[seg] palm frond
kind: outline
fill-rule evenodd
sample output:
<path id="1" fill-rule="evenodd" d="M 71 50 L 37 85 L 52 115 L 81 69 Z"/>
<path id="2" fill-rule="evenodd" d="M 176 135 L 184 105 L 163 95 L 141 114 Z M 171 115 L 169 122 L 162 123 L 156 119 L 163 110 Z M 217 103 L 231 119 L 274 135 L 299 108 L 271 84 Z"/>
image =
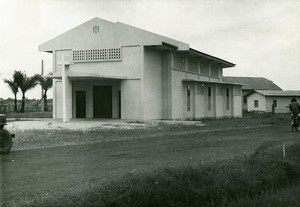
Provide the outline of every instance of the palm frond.
<path id="1" fill-rule="evenodd" d="M 7 83 L 9 87 L 13 93 L 13 94 L 17 94 L 18 90 L 18 86 L 16 82 L 12 80 L 6 79 L 4 79 L 4 83 Z"/>
<path id="2" fill-rule="evenodd" d="M 52 79 L 43 77 L 40 75 L 36 75 L 36 77 L 43 90 L 46 92 L 50 89 L 53 85 Z"/>

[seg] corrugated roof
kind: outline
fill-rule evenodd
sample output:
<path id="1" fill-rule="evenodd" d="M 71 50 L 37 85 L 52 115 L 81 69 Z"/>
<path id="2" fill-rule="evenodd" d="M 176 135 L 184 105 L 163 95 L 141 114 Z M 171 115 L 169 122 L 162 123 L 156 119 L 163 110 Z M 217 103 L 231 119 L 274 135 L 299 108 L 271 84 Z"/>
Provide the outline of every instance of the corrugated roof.
<path id="1" fill-rule="evenodd" d="M 245 90 L 282 90 L 282 89 L 270 80 L 267 79 L 262 77 L 223 77 L 223 81 L 228 82 L 234 83 L 238 83 L 243 85 L 242 89 Z"/>
<path id="2" fill-rule="evenodd" d="M 300 91 L 294 90 L 255 90 L 255 92 L 259 93 L 265 96 L 286 96 L 291 97 L 300 96 Z"/>

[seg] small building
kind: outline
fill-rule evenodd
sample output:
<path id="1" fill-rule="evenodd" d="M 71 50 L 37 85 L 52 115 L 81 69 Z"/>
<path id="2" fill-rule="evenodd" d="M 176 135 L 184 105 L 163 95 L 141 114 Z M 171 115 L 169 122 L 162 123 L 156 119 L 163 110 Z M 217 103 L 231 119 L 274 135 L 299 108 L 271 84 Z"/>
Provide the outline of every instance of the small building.
<path id="1" fill-rule="evenodd" d="M 248 111 L 247 96 L 252 93 L 256 90 L 275 90 L 275 91 L 279 90 L 281 91 L 282 89 L 272 81 L 262 77 L 233 77 L 225 76 L 224 78 L 223 76 L 223 81 L 242 84 L 243 107 L 244 112 L 245 111 Z"/>
<path id="2" fill-rule="evenodd" d="M 296 98 L 299 102 L 300 98 L 300 91 L 282 90 L 254 90 L 254 91 L 246 96 L 247 97 L 248 107 L 248 111 L 257 112 L 272 112 L 272 107 L 274 107 L 274 112 L 277 113 L 285 113 L 289 112 L 289 104 L 291 103 L 291 99 Z"/>
<path id="3" fill-rule="evenodd" d="M 67 121 L 72 118 L 108 118 L 141 120 L 158 119 L 188 119 L 210 117 L 242 117 L 241 98 L 241 85 L 223 81 L 223 69 L 234 67 L 234 64 L 223 59 L 206 54 L 189 47 L 189 44 L 118 22 L 115 23 L 98 18 L 94 18 L 40 45 L 39 51 L 53 53 L 53 75 L 49 76 L 53 79 L 53 117 Z"/>

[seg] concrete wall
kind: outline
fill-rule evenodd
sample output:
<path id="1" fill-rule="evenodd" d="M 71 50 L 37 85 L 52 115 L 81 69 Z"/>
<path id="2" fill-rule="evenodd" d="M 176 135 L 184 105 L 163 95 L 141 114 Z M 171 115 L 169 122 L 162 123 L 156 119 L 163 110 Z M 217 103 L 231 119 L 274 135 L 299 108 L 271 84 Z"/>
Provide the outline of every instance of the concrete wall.
<path id="1" fill-rule="evenodd" d="M 249 95 L 247 99 L 248 105 L 248 111 L 265 111 L 266 109 L 266 101 L 265 96 L 262 95 L 257 93 L 252 93 L 254 94 Z M 254 107 L 254 100 L 258 100 L 258 107 Z"/>
<path id="2" fill-rule="evenodd" d="M 73 57 L 72 56 L 72 50 L 58 50 L 53 52 L 53 58 L 54 56 L 53 61 L 54 61 L 53 65 L 54 65 L 53 69 L 53 73 L 59 75 L 63 74 L 62 73 L 62 66 L 58 64 L 62 62 L 64 57 L 70 61 L 72 61 Z"/>
<path id="3" fill-rule="evenodd" d="M 62 119 L 62 87 L 62 82 L 57 80 L 54 80 L 53 89 L 53 118 L 56 119 Z"/>
<path id="4" fill-rule="evenodd" d="M 122 61 L 114 61 L 92 62 L 76 63 L 70 65 L 70 72 L 80 72 L 90 74 L 96 74 L 106 76 L 119 76 L 130 78 L 141 78 L 141 64 L 139 61 L 142 52 L 141 47 L 137 46 L 130 47 L 122 47 Z M 58 66 L 62 59 L 62 56 L 66 56 L 71 62 L 73 58 L 72 55 L 72 50 L 66 50 L 58 51 L 58 50 L 54 52 L 54 69 L 53 73 L 61 76 L 61 66 Z"/>
<path id="5" fill-rule="evenodd" d="M 211 84 L 205 84 L 205 113 L 205 117 L 215 117 L 215 113 L 216 107 L 215 108 L 216 98 L 216 94 L 215 85 Z M 211 89 L 211 95 L 209 98 L 208 88 L 210 87 Z M 209 100 L 210 98 L 210 102 Z M 210 104 L 210 108 L 209 106 Z"/>
<path id="6" fill-rule="evenodd" d="M 289 107 L 290 102 L 291 104 L 291 100 L 293 97 L 266 97 L 266 112 L 272 112 L 272 108 L 273 100 L 277 100 L 277 107 L 275 107 L 275 113 L 286 113 L 290 112 Z M 295 97 L 298 101 L 300 97 Z"/>
<path id="7" fill-rule="evenodd" d="M 233 111 L 233 101 L 232 86 L 228 85 L 224 85 L 222 86 L 223 102 L 223 106 L 224 116 L 227 117 L 232 116 L 233 114 L 232 109 Z M 227 97 L 227 88 L 229 91 L 229 97 Z M 226 105 L 229 104 L 229 106 Z"/>
<path id="8" fill-rule="evenodd" d="M 142 119 L 141 108 L 141 81 L 139 80 L 122 80 L 121 83 L 121 118 L 124 119 Z"/>
<path id="9" fill-rule="evenodd" d="M 175 119 L 181 119 L 185 117 L 185 115 L 183 111 L 184 107 L 185 107 L 183 103 L 184 103 L 185 97 L 184 97 L 186 93 L 185 91 L 186 89 L 183 83 L 182 84 L 182 80 L 186 78 L 186 73 L 184 72 L 179 71 L 175 70 L 172 70 L 172 89 L 171 87 L 172 93 L 172 117 L 170 118 Z"/>
<path id="10" fill-rule="evenodd" d="M 231 110 L 232 108 L 232 116 L 237 117 L 242 117 L 243 98 L 242 95 L 242 86 L 234 85 L 232 88 L 232 94 L 233 98 L 232 105 Z"/>
<path id="11" fill-rule="evenodd" d="M 183 114 L 183 118 L 188 119 L 194 118 L 195 116 L 195 83 L 182 83 L 183 85 L 183 93 L 182 106 L 183 106 L 182 110 Z M 189 111 L 188 108 L 188 87 L 190 88 L 190 92 L 189 101 L 190 102 Z"/>
<path id="12" fill-rule="evenodd" d="M 206 103 L 205 91 L 205 87 L 201 83 L 197 83 L 196 85 L 197 87 L 195 101 L 195 118 L 201 118 L 205 117 Z"/>
<path id="13" fill-rule="evenodd" d="M 172 81 L 171 58 L 171 53 L 166 51 L 162 52 L 162 119 L 171 119 L 172 117 L 172 107 L 173 103 L 172 102 Z"/>
<path id="14" fill-rule="evenodd" d="M 144 118 L 147 119 L 162 119 L 162 100 L 163 96 L 162 91 L 163 91 L 162 80 L 162 54 L 160 51 L 149 48 L 145 48 L 144 59 L 144 114 Z"/>
<path id="15" fill-rule="evenodd" d="M 223 117 L 225 115 L 226 111 L 225 104 L 226 104 L 226 100 L 224 100 L 224 89 L 222 85 L 216 85 L 215 89 L 216 97 L 216 102 L 215 107 L 216 115 L 217 119 L 219 117 Z"/>
<path id="16" fill-rule="evenodd" d="M 242 117 L 242 109 L 241 100 L 242 100 L 240 96 L 234 96 L 233 99 L 234 104 L 233 111 L 233 115 L 231 116 L 238 117 Z"/>
<path id="17" fill-rule="evenodd" d="M 112 61 L 94 62 L 76 63 L 72 65 L 71 64 L 70 70 L 76 72 L 80 72 L 93 74 L 97 74 L 105 76 L 122 76 L 126 77 L 130 79 L 135 78 L 141 78 L 141 64 L 140 60 L 142 51 L 141 52 L 141 47 L 137 46 L 134 46 L 130 47 L 122 47 L 122 60 L 120 61 Z"/>
<path id="18" fill-rule="evenodd" d="M 215 91 L 214 92 L 215 88 L 214 89 L 213 85 L 205 83 L 198 83 L 201 84 L 200 93 L 198 98 L 200 99 L 198 103 L 200 104 L 196 106 L 196 107 L 200 113 L 197 113 L 199 117 L 200 118 L 209 117 L 213 117 L 215 114 L 215 108 L 214 103 L 216 99 L 216 97 L 214 97 Z M 211 91 L 210 104 L 211 106 L 209 110 L 209 100 L 208 91 L 208 87 L 211 87 Z"/>

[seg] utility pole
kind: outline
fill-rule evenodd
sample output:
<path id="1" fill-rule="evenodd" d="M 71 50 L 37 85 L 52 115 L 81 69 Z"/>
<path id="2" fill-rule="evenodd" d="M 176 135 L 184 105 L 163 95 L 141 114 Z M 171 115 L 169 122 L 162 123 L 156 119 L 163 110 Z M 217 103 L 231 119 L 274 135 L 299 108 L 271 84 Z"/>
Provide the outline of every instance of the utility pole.
<path id="1" fill-rule="evenodd" d="M 44 74 L 44 63 L 42 59 L 41 61 L 41 76 L 45 75 Z M 41 97 L 43 100 L 43 88 L 41 88 Z"/>
<path id="2" fill-rule="evenodd" d="M 41 85 L 41 110 L 43 113 L 44 109 L 44 102 L 43 97 L 44 99 L 43 94 L 43 88 Z M 42 59 L 41 64 L 41 75 L 43 78 L 44 72 L 44 62 Z"/>

